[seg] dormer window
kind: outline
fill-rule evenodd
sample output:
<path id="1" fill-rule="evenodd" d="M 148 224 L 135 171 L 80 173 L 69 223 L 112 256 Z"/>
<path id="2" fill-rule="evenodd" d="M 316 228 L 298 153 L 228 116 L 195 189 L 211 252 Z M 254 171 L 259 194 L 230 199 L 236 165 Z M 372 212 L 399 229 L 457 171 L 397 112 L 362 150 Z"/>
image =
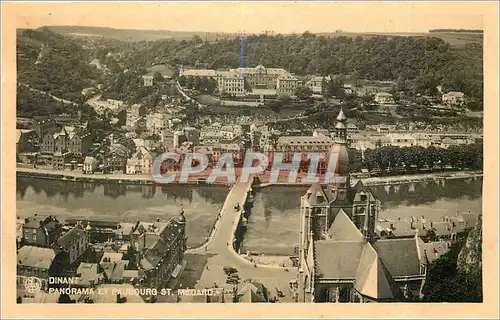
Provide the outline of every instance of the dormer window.
<path id="1" fill-rule="evenodd" d="M 361 201 L 365 201 L 367 200 L 367 196 L 365 192 L 363 191 L 361 191 L 360 194 L 360 199 Z"/>

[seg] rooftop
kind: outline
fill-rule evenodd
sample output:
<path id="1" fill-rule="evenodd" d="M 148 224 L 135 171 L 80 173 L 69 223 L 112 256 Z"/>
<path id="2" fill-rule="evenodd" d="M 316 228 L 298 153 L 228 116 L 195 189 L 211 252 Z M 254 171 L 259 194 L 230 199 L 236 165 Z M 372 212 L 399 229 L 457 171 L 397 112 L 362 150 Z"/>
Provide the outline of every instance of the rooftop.
<path id="1" fill-rule="evenodd" d="M 54 250 L 50 248 L 46 248 L 31 246 L 22 246 L 17 252 L 17 256 L 18 264 L 23 266 L 44 269 L 49 269 L 50 266 L 56 255 Z"/>

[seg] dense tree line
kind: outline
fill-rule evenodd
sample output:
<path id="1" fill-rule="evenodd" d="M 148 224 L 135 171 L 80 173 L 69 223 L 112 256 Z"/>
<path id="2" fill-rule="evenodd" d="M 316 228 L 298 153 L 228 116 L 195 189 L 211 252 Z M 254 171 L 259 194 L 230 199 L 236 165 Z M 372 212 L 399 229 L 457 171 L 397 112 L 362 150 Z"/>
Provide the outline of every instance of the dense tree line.
<path id="1" fill-rule="evenodd" d="M 210 77 L 209 78 L 203 77 L 190 77 L 180 76 L 179 79 L 179 84 L 183 87 L 196 90 L 204 93 L 213 94 L 217 88 L 217 82 L 214 78 Z"/>
<path id="2" fill-rule="evenodd" d="M 369 170 L 376 170 L 389 171 L 394 173 L 400 171 L 419 171 L 426 168 L 428 169 L 439 168 L 443 170 L 451 166 L 454 169 L 482 170 L 483 166 L 483 145 L 479 143 L 459 146 L 452 146 L 446 149 L 442 148 L 437 148 L 433 146 L 426 148 L 418 146 L 406 147 L 385 146 L 374 149 L 367 149 L 364 153 L 364 160 L 358 151 L 353 150 L 350 158 L 351 166 L 355 169 L 366 168 Z"/>
<path id="3" fill-rule="evenodd" d="M 462 91 L 472 97 L 482 98 L 483 71 L 482 66 L 482 44 L 467 44 L 461 47 L 454 47 L 439 38 L 431 37 L 373 37 L 368 39 L 344 37 L 329 38 L 307 33 L 300 35 L 283 36 L 256 35 L 248 36 L 245 40 L 245 61 L 247 66 L 254 66 L 260 63 L 266 66 L 283 67 L 297 74 L 314 74 L 318 75 L 341 74 L 353 74 L 360 78 L 378 80 L 391 80 L 395 81 L 399 78 L 411 80 L 422 92 L 433 91 L 440 84 L 447 90 Z M 239 66 L 240 39 L 218 41 L 213 43 L 204 42 L 197 38 L 187 41 L 168 40 L 136 44 L 136 51 L 130 57 L 134 64 L 149 65 L 159 57 L 174 64 L 193 66 L 201 62 L 206 63 L 209 68 L 235 68 Z"/>
<path id="4" fill-rule="evenodd" d="M 17 86 L 16 105 L 17 103 L 17 117 L 24 117 L 47 116 L 65 113 L 72 115 L 77 115 L 77 109 L 72 105 L 57 101 L 52 98 L 51 97 L 32 90 L 24 86 Z"/>

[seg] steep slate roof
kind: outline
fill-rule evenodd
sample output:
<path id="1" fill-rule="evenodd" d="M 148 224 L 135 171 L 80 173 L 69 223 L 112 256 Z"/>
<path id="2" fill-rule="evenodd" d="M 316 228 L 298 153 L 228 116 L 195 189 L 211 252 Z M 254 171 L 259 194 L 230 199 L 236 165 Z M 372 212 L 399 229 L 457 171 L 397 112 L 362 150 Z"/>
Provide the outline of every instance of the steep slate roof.
<path id="1" fill-rule="evenodd" d="M 45 248 L 32 246 L 23 246 L 18 250 L 17 255 L 18 264 L 24 266 L 31 267 L 35 268 L 48 269 L 52 263 L 56 255 L 54 250 L 49 248 Z"/>
<path id="2" fill-rule="evenodd" d="M 307 197 L 309 205 L 314 206 L 312 205 L 327 204 L 328 199 L 322 187 L 317 183 L 311 185 L 311 186 L 307 191 Z M 321 199 L 320 196 L 324 200 L 319 200 Z"/>
<path id="3" fill-rule="evenodd" d="M 75 243 L 78 239 L 83 236 L 84 232 L 84 231 L 80 229 L 75 227 L 69 231 L 57 240 L 57 246 L 59 247 L 61 246 L 67 249 L 71 247 L 71 245 Z"/>
<path id="4" fill-rule="evenodd" d="M 390 273 L 379 258 L 377 253 L 369 243 L 366 243 L 364 247 L 360 262 L 357 271 L 354 286 L 357 291 L 363 295 L 378 300 L 389 300 L 401 297 L 401 293 L 398 287 L 395 283 Z"/>
<path id="5" fill-rule="evenodd" d="M 473 228 L 475 225 L 478 219 L 478 215 L 473 213 L 461 213 L 459 216 L 462 220 L 466 222 L 468 228 Z"/>
<path id="6" fill-rule="evenodd" d="M 254 303 L 266 302 L 262 295 L 261 295 L 257 293 L 253 290 L 251 289 L 247 289 L 242 295 L 239 299 L 239 302 Z"/>
<path id="7" fill-rule="evenodd" d="M 433 242 L 423 243 L 423 240 L 420 244 L 421 251 L 426 257 L 429 263 L 431 263 L 440 257 L 440 256 L 448 251 L 448 244 L 445 242 Z"/>
<path id="8" fill-rule="evenodd" d="M 436 235 L 439 236 L 450 235 L 456 232 L 453 230 L 452 229 L 452 225 L 448 222 L 433 222 L 432 224 L 432 228 L 433 228 Z"/>
<path id="9" fill-rule="evenodd" d="M 379 240 L 373 244 L 374 249 L 376 250 L 379 256 L 393 277 L 419 275 L 420 273 L 420 262 L 417 245 L 418 246 L 416 238 L 409 238 L 407 239 L 389 239 Z"/>
<path id="10" fill-rule="evenodd" d="M 329 278 L 338 279 L 355 279 L 357 267 L 360 260 L 364 245 L 364 241 L 342 241 L 322 240 L 315 243 L 316 255 L 316 269 L 320 278 L 329 279 Z"/>
<path id="11" fill-rule="evenodd" d="M 335 218 L 328 231 L 328 235 L 331 240 L 342 241 L 363 241 L 364 237 L 344 211 L 341 207 Z"/>
<path id="12" fill-rule="evenodd" d="M 89 263 L 81 262 L 77 270 L 77 275 L 80 279 L 78 283 L 86 285 L 90 285 L 90 281 L 93 280 L 97 283 L 99 277 L 100 269 L 101 269 L 99 265 L 95 263 Z"/>

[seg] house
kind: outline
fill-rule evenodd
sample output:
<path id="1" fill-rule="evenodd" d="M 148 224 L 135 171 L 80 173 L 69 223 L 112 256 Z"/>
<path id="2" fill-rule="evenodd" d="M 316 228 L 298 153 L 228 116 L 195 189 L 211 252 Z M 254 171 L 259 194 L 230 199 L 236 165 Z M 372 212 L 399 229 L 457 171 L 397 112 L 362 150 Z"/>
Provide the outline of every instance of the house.
<path id="1" fill-rule="evenodd" d="M 350 122 L 348 123 L 347 124 L 347 136 L 350 137 L 355 134 L 359 132 L 359 129 L 354 123 Z"/>
<path id="2" fill-rule="evenodd" d="M 448 148 L 453 146 L 457 146 L 464 145 L 472 144 L 476 141 L 474 139 L 466 138 L 464 139 L 447 137 L 441 140 L 441 145 L 439 145 L 443 148 Z"/>
<path id="3" fill-rule="evenodd" d="M 98 161 L 93 157 L 87 156 L 84 161 L 83 168 L 83 173 L 90 174 L 94 173 L 98 165 Z"/>
<path id="4" fill-rule="evenodd" d="M 78 283 L 79 286 L 88 287 L 94 287 L 103 283 L 105 283 L 106 279 L 103 268 L 97 263 L 93 263 L 81 262 L 77 269 L 75 276 L 79 278 Z"/>
<path id="5" fill-rule="evenodd" d="M 34 215 L 25 219 L 23 227 L 23 240 L 25 244 L 40 246 L 45 246 L 47 247 L 53 245 L 59 238 L 62 232 L 62 225 L 55 217 L 51 216 L 40 216 L 34 213 Z"/>
<path id="6" fill-rule="evenodd" d="M 160 134 L 163 129 L 164 131 L 164 129 L 166 125 L 167 116 L 165 114 L 161 113 L 151 113 L 146 116 L 146 126 L 148 131 L 152 134 Z"/>
<path id="7" fill-rule="evenodd" d="M 247 303 L 258 303 L 269 302 L 270 296 L 269 298 L 269 293 L 267 289 L 263 284 L 253 281 L 245 284 L 237 291 L 238 302 Z"/>
<path id="8" fill-rule="evenodd" d="M 133 104 L 126 112 L 126 126 L 129 127 L 134 127 L 136 124 L 137 120 L 138 120 L 143 116 L 145 115 L 145 107 L 140 104 Z"/>
<path id="9" fill-rule="evenodd" d="M 329 131 L 326 129 L 317 129 L 313 131 L 313 137 L 320 136 L 329 136 Z"/>
<path id="10" fill-rule="evenodd" d="M 150 174 L 152 171 L 153 162 L 155 158 L 155 157 L 154 153 L 149 151 L 144 147 L 140 147 L 136 155 L 139 161 L 140 171 L 140 173 L 145 174 Z"/>
<path id="11" fill-rule="evenodd" d="M 63 250 L 68 253 L 69 257 L 69 263 L 72 265 L 86 252 L 89 247 L 89 243 L 90 233 L 80 222 L 75 227 L 66 233 L 61 236 L 54 245 L 54 250 L 58 251 Z"/>
<path id="12" fill-rule="evenodd" d="M 166 149 L 169 149 L 174 147 L 174 134 L 171 132 L 167 130 L 163 130 L 161 135 L 163 144 Z"/>
<path id="13" fill-rule="evenodd" d="M 276 91 L 281 94 L 284 93 L 291 95 L 294 95 L 296 90 L 302 82 L 299 80 L 294 76 L 290 74 L 285 74 L 278 77 L 277 76 L 276 85 Z"/>
<path id="14" fill-rule="evenodd" d="M 17 281 L 18 285 L 24 285 L 25 281 L 27 277 L 35 277 L 41 279 L 42 290 L 47 288 L 48 283 L 47 282 L 49 275 L 49 270 L 56 256 L 56 252 L 51 248 L 34 246 L 30 245 L 26 245 L 17 250 Z"/>
<path id="15" fill-rule="evenodd" d="M 134 157 L 127 160 L 126 169 L 126 174 L 127 174 L 133 175 L 141 173 L 141 168 L 139 164 L 139 160 L 136 158 Z"/>
<path id="16" fill-rule="evenodd" d="M 127 148 L 120 144 L 112 144 L 109 149 L 109 150 L 105 152 L 104 157 L 104 167 L 107 172 L 119 172 L 126 173 L 126 166 L 128 158 L 129 152 Z"/>
<path id="17" fill-rule="evenodd" d="M 140 260 L 139 265 L 145 276 L 144 284 L 152 288 L 157 288 L 165 284 L 170 280 L 177 277 L 182 270 L 185 264 L 184 259 L 184 253 L 186 249 L 185 218 L 183 209 L 177 219 L 171 218 L 168 222 L 161 224 L 156 221 L 157 230 L 153 225 L 138 235 L 134 230 L 134 237 L 132 241 L 140 253 Z"/>
<path id="18" fill-rule="evenodd" d="M 380 92 L 375 94 L 374 101 L 380 104 L 392 104 L 394 103 L 394 99 L 392 95 L 392 94 L 385 92 Z"/>
<path id="19" fill-rule="evenodd" d="M 75 156 L 80 157 L 86 154 L 92 145 L 91 135 L 82 128 L 70 126 L 66 126 L 59 130 L 44 134 L 41 148 L 41 152 L 47 154 L 54 154 L 57 152 L 65 153 L 70 152 Z"/>
<path id="20" fill-rule="evenodd" d="M 154 78 L 152 75 L 143 75 L 142 77 L 144 85 L 143 83 L 143 85 L 146 87 L 153 86 Z"/>
<path id="21" fill-rule="evenodd" d="M 331 80 L 330 76 L 323 77 L 319 76 L 314 76 L 306 82 L 305 85 L 311 89 L 313 93 L 320 94 L 323 92 L 323 83 L 331 81 Z"/>
<path id="22" fill-rule="evenodd" d="M 386 135 L 389 140 L 391 146 L 402 147 L 409 147 L 414 146 L 417 144 L 415 139 L 412 135 L 408 134 L 398 134 L 393 133 Z"/>
<path id="23" fill-rule="evenodd" d="M 442 95 L 442 101 L 445 105 L 458 106 L 462 106 L 465 102 L 465 94 L 461 92 L 449 92 Z"/>
<path id="24" fill-rule="evenodd" d="M 63 170 L 65 169 L 67 164 L 69 164 L 72 159 L 72 153 L 68 151 L 66 152 L 57 151 L 53 154 L 52 161 L 52 168 L 56 170 Z"/>
<path id="25" fill-rule="evenodd" d="M 433 145 L 433 141 L 430 135 L 422 133 L 416 133 L 412 135 L 415 139 L 415 142 L 417 146 L 421 146 L 422 147 L 427 148 Z"/>
<path id="26" fill-rule="evenodd" d="M 187 142 L 191 142 L 192 143 L 195 145 L 199 145 L 200 139 L 200 130 L 192 127 L 186 127 L 183 129 L 183 133 Z"/>
<path id="27" fill-rule="evenodd" d="M 54 130 L 56 130 L 57 126 L 56 122 L 51 119 L 43 118 L 39 119 L 34 119 L 29 126 L 30 129 L 35 130 L 36 134 L 39 139 L 43 139 L 47 133 L 51 132 Z"/>

